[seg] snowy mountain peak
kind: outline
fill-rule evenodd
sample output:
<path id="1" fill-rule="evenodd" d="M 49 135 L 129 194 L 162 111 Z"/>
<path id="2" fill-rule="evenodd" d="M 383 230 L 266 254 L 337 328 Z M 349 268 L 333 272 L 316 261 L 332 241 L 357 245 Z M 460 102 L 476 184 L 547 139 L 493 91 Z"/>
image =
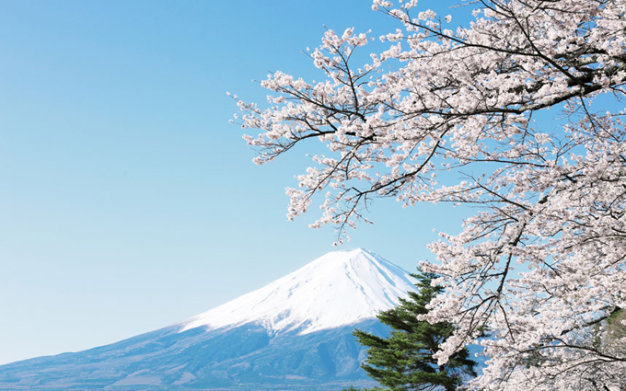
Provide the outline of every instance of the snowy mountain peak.
<path id="1" fill-rule="evenodd" d="M 348 325 L 367 319 L 374 318 L 379 312 L 396 306 L 399 298 L 414 288 L 412 279 L 406 271 L 369 251 L 360 248 L 349 251 L 336 251 L 325 254 L 299 269 L 263 287 L 201 314 L 181 324 L 181 332 L 198 327 L 205 327 L 209 330 L 252 323 L 260 324 L 268 330 L 274 333 L 285 331 L 297 331 L 301 334 Z"/>

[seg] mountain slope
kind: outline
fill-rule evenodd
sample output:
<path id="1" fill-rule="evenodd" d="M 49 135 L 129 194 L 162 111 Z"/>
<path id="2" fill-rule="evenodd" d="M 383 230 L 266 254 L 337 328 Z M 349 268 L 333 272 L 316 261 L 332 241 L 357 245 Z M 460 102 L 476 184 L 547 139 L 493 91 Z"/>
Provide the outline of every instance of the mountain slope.
<path id="1" fill-rule="evenodd" d="M 342 326 L 373 318 L 382 310 L 390 308 L 397 304 L 397 299 L 413 287 L 410 277 L 399 267 L 363 249 L 358 249 L 347 252 L 331 252 L 315 260 L 301 268 L 261 288 L 197 316 L 183 324 L 183 330 L 204 326 L 210 329 L 246 324 L 252 322 L 259 323 L 272 332 L 278 332 L 299 329 L 301 334 Z"/>
<path id="2" fill-rule="evenodd" d="M 396 266 L 369 252 L 360 249 L 348 252 L 332 252 L 266 286 L 184 322 L 109 345 L 80 352 L 38 358 L 0 366 L 0 390 L 139 390 L 338 390 L 350 384 L 359 385 L 372 384 L 358 365 L 366 353 L 351 334 L 355 327 L 383 335 L 386 329 L 373 318 L 379 311 L 395 306 L 399 297 L 412 287 L 409 275 Z"/>

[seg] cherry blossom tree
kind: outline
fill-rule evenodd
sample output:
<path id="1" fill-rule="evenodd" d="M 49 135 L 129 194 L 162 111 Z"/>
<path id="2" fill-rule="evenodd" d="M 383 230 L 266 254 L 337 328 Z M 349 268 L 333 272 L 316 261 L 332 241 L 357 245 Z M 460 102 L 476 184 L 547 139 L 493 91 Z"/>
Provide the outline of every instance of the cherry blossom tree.
<path id="1" fill-rule="evenodd" d="M 482 343 L 488 367 L 468 386 L 487 390 L 612 390 L 626 387 L 626 339 L 622 336 L 607 343 L 596 343 L 607 322 L 626 307 L 626 135 L 623 122 L 626 73 L 626 0 L 487 0 L 471 3 L 474 18 L 468 27 L 453 27 L 450 16 L 440 17 L 430 10 L 419 10 L 415 0 L 393 3 L 383 0 L 374 0 L 373 8 L 397 20 L 398 30 L 380 37 L 384 48 L 355 66 L 356 53 L 374 45 L 368 34 L 346 30 L 342 35 L 327 30 L 320 47 L 310 53 L 314 65 L 325 74 L 324 80 L 314 83 L 277 71 L 261 83 L 269 92 L 267 105 L 239 101 L 241 127 L 255 131 L 244 138 L 259 151 L 255 161 L 261 165 L 290 150 L 293 146 L 318 141 L 327 152 L 314 155 L 310 167 L 298 177 L 299 188 L 288 190 L 290 219 L 303 213 L 321 196 L 322 215 L 312 226 L 336 225 L 344 238 L 346 229 L 366 220 L 364 205 L 375 197 L 394 197 L 405 207 L 428 201 L 477 205 L 477 213 L 467 218 L 459 235 L 444 235 L 430 247 L 439 262 L 421 264 L 423 270 L 441 275 L 434 283 L 444 288 L 423 318 L 433 323 L 444 321 L 453 323 L 456 329 L 435 354 L 441 365 L 468 343 Z M 487 330 L 491 337 L 479 339 L 481 330 Z"/>

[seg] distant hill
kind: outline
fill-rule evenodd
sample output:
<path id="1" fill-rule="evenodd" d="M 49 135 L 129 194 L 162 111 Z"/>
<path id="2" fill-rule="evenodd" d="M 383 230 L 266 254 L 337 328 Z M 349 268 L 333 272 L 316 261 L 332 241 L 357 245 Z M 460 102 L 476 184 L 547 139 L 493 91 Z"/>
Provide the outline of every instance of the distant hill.
<path id="1" fill-rule="evenodd" d="M 397 304 L 398 298 L 413 288 L 411 277 L 401 268 L 366 250 L 328 253 L 299 269 L 261 288 L 178 324 L 112 344 L 80 352 L 32 359 L 0 366 L 0 390 L 284 390 L 337 390 L 350 385 L 373 385 L 359 365 L 366 353 L 351 334 L 355 327 L 383 335 L 387 331 L 375 318 L 376 314 Z"/>

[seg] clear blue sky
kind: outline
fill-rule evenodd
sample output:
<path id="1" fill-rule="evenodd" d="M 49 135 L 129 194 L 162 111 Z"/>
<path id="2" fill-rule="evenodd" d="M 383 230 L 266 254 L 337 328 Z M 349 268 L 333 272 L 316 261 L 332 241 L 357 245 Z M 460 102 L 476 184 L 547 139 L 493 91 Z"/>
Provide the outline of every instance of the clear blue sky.
<path id="1" fill-rule="evenodd" d="M 290 224 L 285 218 L 287 199 L 283 190 L 308 162 L 300 150 L 266 167 L 252 165 L 253 152 L 241 139 L 240 128 L 228 122 L 237 107 L 224 93 L 229 90 L 251 100 L 263 98 L 263 91 L 254 82 L 276 69 L 311 77 L 314 69 L 302 50 L 317 46 L 325 26 L 339 30 L 349 26 L 383 33 L 396 25 L 388 18 L 371 10 L 368 0 L 316 1 L 277 0 L 219 1 L 14 1 L 2 1 L 0 28 L 0 364 L 29 357 L 86 349 L 115 341 L 177 322 L 266 284 L 332 249 L 333 229 L 311 230 L 306 226 L 318 216 L 312 214 Z M 431 257 L 424 246 L 436 237 L 432 229 L 455 232 L 459 213 L 446 206 L 404 209 L 391 200 L 374 204 L 371 214 L 377 224 L 358 228 L 345 248 L 366 247 L 413 272 L 418 260 Z"/>

